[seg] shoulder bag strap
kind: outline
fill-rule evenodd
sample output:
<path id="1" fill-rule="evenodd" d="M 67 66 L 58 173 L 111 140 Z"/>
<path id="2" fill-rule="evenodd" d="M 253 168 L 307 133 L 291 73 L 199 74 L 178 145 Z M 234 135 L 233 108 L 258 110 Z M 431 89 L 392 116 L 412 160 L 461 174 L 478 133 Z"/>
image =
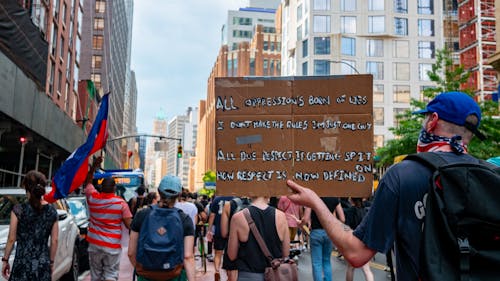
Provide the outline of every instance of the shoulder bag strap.
<path id="1" fill-rule="evenodd" d="M 443 158 L 436 153 L 430 152 L 420 152 L 422 153 L 411 154 L 407 156 L 406 156 L 404 160 L 411 160 L 419 162 L 434 170 L 436 170 L 441 166 L 442 166 L 449 163 Z"/>
<path id="2" fill-rule="evenodd" d="M 243 213 L 249 225 L 250 229 L 256 240 L 259 245 L 260 248 L 272 266 L 272 261 L 273 259 L 265 243 L 256 226 L 251 216 L 250 212 L 248 208 L 247 208 L 243 210 Z"/>

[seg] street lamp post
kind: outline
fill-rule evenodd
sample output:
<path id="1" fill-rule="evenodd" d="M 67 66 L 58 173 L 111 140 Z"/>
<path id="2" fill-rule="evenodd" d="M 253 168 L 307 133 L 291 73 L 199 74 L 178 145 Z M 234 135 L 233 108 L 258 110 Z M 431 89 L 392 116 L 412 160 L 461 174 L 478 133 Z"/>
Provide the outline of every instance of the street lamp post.
<path id="1" fill-rule="evenodd" d="M 344 61 L 341 61 L 331 60 L 328 62 L 333 63 L 341 63 L 346 65 L 356 72 L 356 74 L 360 74 L 360 73 L 355 67 L 348 63 Z"/>
<path id="2" fill-rule="evenodd" d="M 20 140 L 22 146 L 21 147 L 20 157 L 19 164 L 18 175 L 18 179 L 17 186 L 19 187 L 21 186 L 22 170 L 23 165 L 24 155 L 25 146 L 27 142 L 28 141 L 26 137 L 21 137 Z"/>

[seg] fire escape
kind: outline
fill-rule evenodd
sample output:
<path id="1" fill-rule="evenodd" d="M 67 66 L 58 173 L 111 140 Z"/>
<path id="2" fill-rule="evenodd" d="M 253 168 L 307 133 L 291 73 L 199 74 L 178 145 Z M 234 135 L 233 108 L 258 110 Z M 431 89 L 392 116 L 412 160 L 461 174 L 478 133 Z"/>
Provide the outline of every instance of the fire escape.
<path id="1" fill-rule="evenodd" d="M 470 72 L 470 77 L 464 88 L 472 89 L 476 95 L 476 99 L 479 101 L 492 99 L 492 95 L 497 89 L 497 83 L 496 72 L 491 65 L 487 64 L 488 58 L 496 53 L 495 29 L 495 0 L 460 0 L 458 4 L 458 12 L 459 30 L 460 60 L 466 70 Z"/>

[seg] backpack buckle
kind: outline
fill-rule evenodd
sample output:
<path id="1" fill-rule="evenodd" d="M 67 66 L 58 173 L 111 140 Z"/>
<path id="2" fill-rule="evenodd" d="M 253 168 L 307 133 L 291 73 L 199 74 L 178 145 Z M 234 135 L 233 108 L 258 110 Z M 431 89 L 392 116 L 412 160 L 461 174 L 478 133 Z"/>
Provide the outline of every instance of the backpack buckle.
<path id="1" fill-rule="evenodd" d="M 459 238 L 457 239 L 458 241 L 459 250 L 461 254 L 469 254 L 470 252 L 470 245 L 468 240 L 465 236 L 465 238 Z"/>

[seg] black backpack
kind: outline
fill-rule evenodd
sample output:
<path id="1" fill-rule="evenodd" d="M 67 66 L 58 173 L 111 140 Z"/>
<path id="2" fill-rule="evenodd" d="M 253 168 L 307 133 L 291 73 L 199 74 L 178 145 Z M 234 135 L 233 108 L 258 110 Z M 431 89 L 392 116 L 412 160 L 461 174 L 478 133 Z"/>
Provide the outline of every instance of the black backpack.
<path id="1" fill-rule="evenodd" d="M 435 153 L 419 153 L 410 155 L 406 159 L 420 162 L 434 170 L 426 201 L 425 216 L 421 245 L 420 262 L 420 280 L 426 280 L 452 281 L 500 280 L 500 168 L 486 162 L 476 163 L 450 163 Z"/>

